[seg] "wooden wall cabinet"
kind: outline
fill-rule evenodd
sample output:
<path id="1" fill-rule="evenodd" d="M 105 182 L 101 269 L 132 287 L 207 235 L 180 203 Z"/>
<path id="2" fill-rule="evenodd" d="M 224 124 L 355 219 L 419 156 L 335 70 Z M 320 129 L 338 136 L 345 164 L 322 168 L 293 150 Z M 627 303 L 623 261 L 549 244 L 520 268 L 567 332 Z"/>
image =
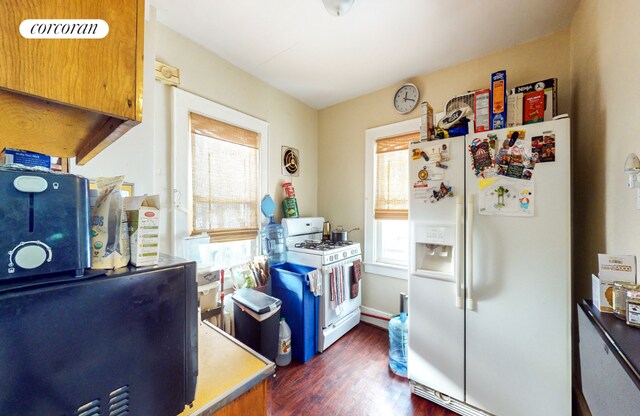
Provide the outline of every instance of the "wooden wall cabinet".
<path id="1" fill-rule="evenodd" d="M 82 165 L 142 120 L 144 9 L 144 0 L 5 0 L 0 3 L 0 50 L 2 54 L 0 61 L 0 149 L 10 147 L 39 152 L 60 157 L 76 157 L 76 163 Z M 104 39 L 25 39 L 20 35 L 19 26 L 25 19 L 102 19 L 109 24 L 109 33 Z"/>

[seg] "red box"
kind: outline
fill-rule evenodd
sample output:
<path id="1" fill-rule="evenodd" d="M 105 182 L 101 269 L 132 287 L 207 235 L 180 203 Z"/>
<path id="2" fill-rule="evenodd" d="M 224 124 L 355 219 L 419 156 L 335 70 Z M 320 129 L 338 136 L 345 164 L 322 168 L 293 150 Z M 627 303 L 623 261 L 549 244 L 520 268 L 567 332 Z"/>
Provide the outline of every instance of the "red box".
<path id="1" fill-rule="evenodd" d="M 523 104 L 523 124 L 530 124 L 544 121 L 545 101 L 545 92 L 542 90 L 528 93 L 524 95 Z"/>

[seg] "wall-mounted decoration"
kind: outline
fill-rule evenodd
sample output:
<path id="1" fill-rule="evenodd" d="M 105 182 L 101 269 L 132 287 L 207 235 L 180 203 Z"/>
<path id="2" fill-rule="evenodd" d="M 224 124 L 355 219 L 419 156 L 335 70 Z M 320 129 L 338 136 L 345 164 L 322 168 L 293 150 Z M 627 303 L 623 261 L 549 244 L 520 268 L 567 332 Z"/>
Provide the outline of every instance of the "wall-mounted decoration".
<path id="1" fill-rule="evenodd" d="M 286 146 L 282 146 L 281 150 L 282 162 L 282 174 L 289 176 L 299 176 L 299 153 L 298 149 Z"/>
<path id="2" fill-rule="evenodd" d="M 180 86 L 180 76 L 179 69 L 158 61 L 155 61 L 155 78 L 159 81 L 170 86 Z"/>

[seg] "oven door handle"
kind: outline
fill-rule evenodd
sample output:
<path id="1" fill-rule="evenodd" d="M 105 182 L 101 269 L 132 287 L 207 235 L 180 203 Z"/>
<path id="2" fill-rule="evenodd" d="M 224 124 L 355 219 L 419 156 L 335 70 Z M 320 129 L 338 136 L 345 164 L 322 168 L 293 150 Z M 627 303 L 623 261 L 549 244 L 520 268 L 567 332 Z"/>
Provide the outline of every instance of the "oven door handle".
<path id="1" fill-rule="evenodd" d="M 353 267 L 354 263 L 352 260 L 351 262 L 347 263 L 337 263 L 333 265 L 330 265 L 322 266 L 321 270 L 323 271 L 321 272 L 331 272 L 334 268 L 341 267 Z"/>

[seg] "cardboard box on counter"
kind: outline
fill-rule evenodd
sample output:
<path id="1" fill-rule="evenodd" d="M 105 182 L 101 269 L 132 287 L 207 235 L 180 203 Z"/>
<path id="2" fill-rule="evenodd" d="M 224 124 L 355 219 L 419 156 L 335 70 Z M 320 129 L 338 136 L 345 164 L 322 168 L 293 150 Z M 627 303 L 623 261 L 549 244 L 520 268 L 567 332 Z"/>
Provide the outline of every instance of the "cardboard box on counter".
<path id="1" fill-rule="evenodd" d="M 198 289 L 198 299 L 201 311 L 211 310 L 218 306 L 221 283 L 221 271 L 219 270 L 213 271 L 199 272 L 196 277 Z"/>
<path id="2" fill-rule="evenodd" d="M 137 267 L 144 266 L 154 265 L 158 264 L 159 252 L 159 240 L 160 210 L 159 195 L 155 195 L 149 196 L 145 195 L 141 196 L 128 197 L 124 199 L 124 208 L 126 212 L 129 230 L 131 258 L 130 262 Z"/>
<path id="3" fill-rule="evenodd" d="M 636 258 L 632 255 L 616 255 L 598 254 L 599 266 L 599 275 L 592 275 L 592 294 L 594 306 L 602 312 L 613 313 L 613 281 L 622 281 L 636 283 Z"/>

